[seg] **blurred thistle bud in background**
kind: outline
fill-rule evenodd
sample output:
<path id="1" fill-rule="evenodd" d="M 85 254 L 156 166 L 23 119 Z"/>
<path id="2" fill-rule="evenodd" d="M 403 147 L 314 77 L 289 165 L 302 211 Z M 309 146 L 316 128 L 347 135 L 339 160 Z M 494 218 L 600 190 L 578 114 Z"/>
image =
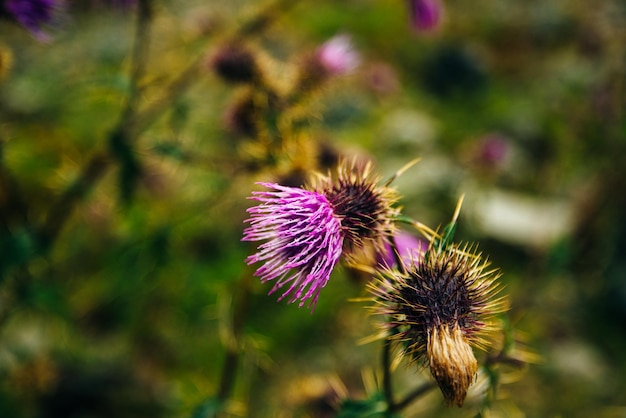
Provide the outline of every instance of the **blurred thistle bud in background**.
<path id="1" fill-rule="evenodd" d="M 236 84 L 241 83 L 252 83 L 259 80 L 261 76 L 261 72 L 258 66 L 256 58 L 250 48 L 240 43 L 232 43 L 223 46 L 216 51 L 209 61 L 209 65 L 212 70 L 225 81 Z"/>
<path id="2" fill-rule="evenodd" d="M 241 135 L 251 137 L 256 137 L 258 130 L 258 118 L 259 106 L 255 103 L 253 95 L 248 92 L 237 98 L 225 110 L 223 118 L 225 126 L 230 132 Z"/>
<path id="3" fill-rule="evenodd" d="M 436 30 L 440 26 L 443 7 L 439 0 L 409 0 L 410 16 L 411 25 L 413 29 L 419 32 L 427 32 Z"/>
<path id="4" fill-rule="evenodd" d="M 49 40 L 49 35 L 44 32 L 43 28 L 52 23 L 58 10 L 62 7 L 60 0 L 4 0 L 3 7 L 3 14 L 7 15 L 30 31 L 38 40 L 43 41 Z"/>
<path id="5" fill-rule="evenodd" d="M 494 315 L 503 312 L 507 307 L 506 298 L 496 296 L 500 288 L 495 281 L 501 276 L 497 269 L 489 269 L 489 262 L 482 259 L 475 247 L 468 246 L 460 247 L 451 244 L 445 247 L 432 243 L 420 263 L 409 266 L 405 273 L 388 269 L 380 273 L 379 278 L 367 286 L 376 299 L 373 311 L 385 317 L 384 329 L 391 340 L 401 347 L 401 355 L 408 356 L 411 362 L 428 366 L 439 386 L 447 403 L 462 406 L 470 385 L 474 382 L 478 366 L 472 347 L 487 349 L 491 344 L 487 336 L 497 329 L 492 319 Z"/>

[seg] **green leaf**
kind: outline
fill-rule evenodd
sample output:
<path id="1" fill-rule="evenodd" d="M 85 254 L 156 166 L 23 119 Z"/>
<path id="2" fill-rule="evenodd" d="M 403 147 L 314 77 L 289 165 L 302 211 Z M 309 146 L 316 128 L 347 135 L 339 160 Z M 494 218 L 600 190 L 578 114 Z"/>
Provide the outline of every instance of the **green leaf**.
<path id="1" fill-rule="evenodd" d="M 452 243 L 456 229 L 456 222 L 451 222 L 445 227 L 440 240 L 436 240 L 436 244 L 438 251 L 446 248 Z"/>
<path id="2" fill-rule="evenodd" d="M 347 399 L 343 401 L 335 418 L 400 418 L 401 416 L 394 413 L 388 412 L 388 406 L 383 394 L 379 392 L 377 392 L 368 399 L 362 400 L 357 400 Z"/>
<path id="3" fill-rule="evenodd" d="M 217 416 L 218 413 L 223 411 L 224 405 L 223 401 L 214 397 L 212 397 L 207 399 L 197 406 L 193 413 L 192 412 L 191 418 L 207 418 Z"/>

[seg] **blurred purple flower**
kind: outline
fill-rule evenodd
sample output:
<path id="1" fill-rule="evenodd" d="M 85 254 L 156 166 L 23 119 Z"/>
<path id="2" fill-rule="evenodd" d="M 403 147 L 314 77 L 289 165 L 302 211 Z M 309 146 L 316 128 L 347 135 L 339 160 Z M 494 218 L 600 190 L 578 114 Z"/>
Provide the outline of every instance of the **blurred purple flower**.
<path id="1" fill-rule="evenodd" d="M 327 198 L 319 193 L 299 188 L 293 188 L 271 183 L 258 183 L 272 191 L 253 192 L 251 199 L 259 201 L 260 205 L 248 209 L 250 226 L 244 230 L 243 241 L 267 241 L 258 246 L 258 252 L 246 258 L 247 264 L 265 262 L 262 266 L 256 270 L 255 275 L 260 277 L 262 282 L 276 281 L 269 294 L 288 285 L 287 289 L 280 295 L 279 301 L 288 296 L 290 303 L 300 300 L 299 306 L 302 307 L 306 301 L 310 299 L 309 306 L 314 308 L 321 290 L 327 283 L 331 273 L 342 253 L 343 239 L 340 222 Z"/>
<path id="2" fill-rule="evenodd" d="M 428 242 L 409 233 L 400 230 L 395 233 L 393 237 L 397 251 L 404 265 L 418 264 L 419 261 L 428 248 Z M 385 242 L 384 252 L 379 255 L 377 260 L 380 265 L 391 268 L 396 265 L 396 257 L 389 242 Z"/>
<path id="3" fill-rule="evenodd" d="M 29 30 L 34 36 L 41 40 L 47 40 L 47 35 L 43 32 L 42 27 L 52 22 L 55 12 L 60 6 L 59 0 L 5 0 L 4 5 L 5 10 L 19 23 Z"/>
<path id="4" fill-rule="evenodd" d="M 504 162 L 509 152 L 510 145 L 506 137 L 496 134 L 491 134 L 483 138 L 480 143 L 477 156 L 480 163 L 493 167 L 498 166 Z"/>
<path id="5" fill-rule="evenodd" d="M 409 0 L 410 14 L 411 23 L 413 28 L 419 31 L 426 32 L 435 30 L 440 25 L 442 10 L 442 6 L 439 0 Z"/>
<path id="6" fill-rule="evenodd" d="M 337 35 L 326 42 L 318 48 L 317 55 L 321 64 L 326 71 L 331 74 L 336 75 L 344 74 L 353 70 L 357 67 L 360 61 L 359 54 L 353 48 L 349 35 Z"/>

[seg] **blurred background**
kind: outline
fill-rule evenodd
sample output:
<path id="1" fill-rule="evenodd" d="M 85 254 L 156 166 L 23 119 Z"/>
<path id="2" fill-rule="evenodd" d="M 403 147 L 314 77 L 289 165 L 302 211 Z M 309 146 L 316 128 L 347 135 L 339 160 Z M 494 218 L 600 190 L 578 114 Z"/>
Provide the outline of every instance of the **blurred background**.
<path id="1" fill-rule="evenodd" d="M 228 416 L 332 416 L 331 404 L 346 393 L 359 400 L 374 390 L 381 343 L 359 343 L 376 330 L 363 302 L 365 278 L 345 267 L 336 269 L 313 314 L 266 295 L 271 285 L 261 285 L 243 261 L 256 247 L 240 241 L 255 181 L 286 181 L 303 169 L 325 170 L 341 155 L 368 156 L 385 179 L 416 156 L 422 160 L 393 183 L 401 194 L 404 213 L 434 228 L 449 222 L 459 195 L 466 194 L 456 238 L 477 243 L 494 265 L 501 268 L 511 307 L 508 317 L 524 350 L 533 353 L 531 364 L 503 374 L 489 417 L 626 417 L 626 102 L 626 3 L 619 0 L 586 1 L 578 0 L 443 0 L 435 27 L 421 28 L 412 20 L 409 0 L 284 1 L 278 8 L 263 9 L 265 1 L 154 0 L 151 11 L 150 34 L 133 60 L 138 5 L 130 1 L 67 1 L 43 42 L 3 14 L 0 31 L 0 417 L 209 417 L 231 363 L 235 371 Z M 306 55 L 337 34 L 348 34 L 361 59 L 358 69 L 328 81 L 302 107 L 302 133 L 316 149 L 269 165 L 257 143 L 244 136 L 236 111 L 246 94 L 245 87 L 225 82 L 211 67 L 211 57 L 260 10 L 270 10 L 245 42 L 276 85 L 289 82 Z M 481 404 L 481 376 L 462 409 L 445 407 L 440 393 L 434 390 L 405 411 L 406 416 L 474 416 Z M 428 372 L 401 365 L 393 376 L 400 394 L 429 380 Z M 138 95 L 133 62 L 144 64 Z M 119 125 L 133 128 L 116 136 Z"/>

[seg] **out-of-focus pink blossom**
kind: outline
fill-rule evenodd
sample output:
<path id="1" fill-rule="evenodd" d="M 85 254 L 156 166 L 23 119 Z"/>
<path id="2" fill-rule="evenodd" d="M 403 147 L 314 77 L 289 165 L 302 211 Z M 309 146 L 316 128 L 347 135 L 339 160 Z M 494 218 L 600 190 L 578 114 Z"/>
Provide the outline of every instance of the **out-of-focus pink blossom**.
<path id="1" fill-rule="evenodd" d="M 358 65 L 360 61 L 359 55 L 354 49 L 349 35 L 337 35 L 326 42 L 318 48 L 317 53 L 319 61 L 326 71 L 331 74 L 338 75 L 347 73 L 355 69 Z"/>
<path id="2" fill-rule="evenodd" d="M 501 165 L 507 158 L 509 151 L 510 145 L 506 137 L 498 134 L 491 134 L 482 138 L 479 145 L 477 158 L 481 164 L 493 167 Z"/>

